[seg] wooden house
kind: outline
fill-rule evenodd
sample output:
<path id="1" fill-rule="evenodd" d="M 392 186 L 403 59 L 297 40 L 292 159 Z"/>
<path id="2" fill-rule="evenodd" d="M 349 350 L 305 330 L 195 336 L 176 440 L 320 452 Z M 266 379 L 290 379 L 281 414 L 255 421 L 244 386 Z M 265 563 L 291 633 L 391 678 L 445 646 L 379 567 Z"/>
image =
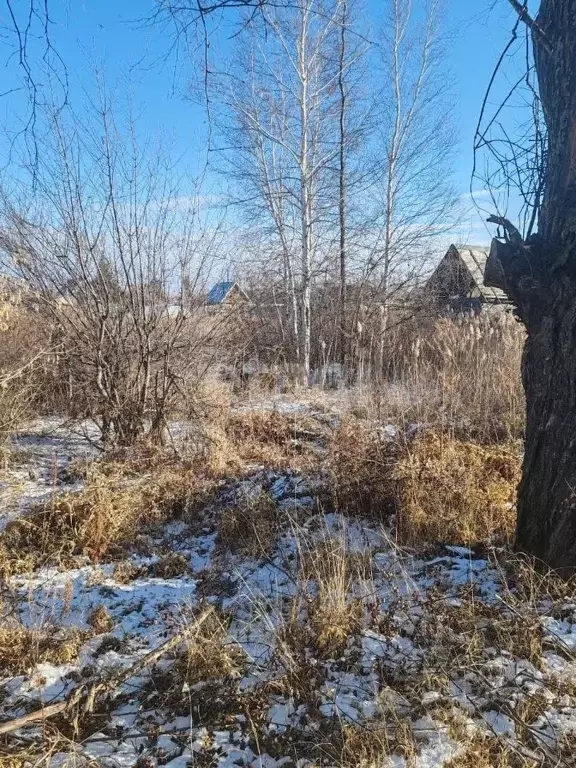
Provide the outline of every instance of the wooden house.
<path id="1" fill-rule="evenodd" d="M 245 292 L 240 287 L 237 282 L 228 281 L 224 281 L 216 284 L 208 291 L 206 303 L 208 307 L 216 308 L 223 307 L 234 308 L 250 304 L 249 298 Z"/>
<path id="2" fill-rule="evenodd" d="M 489 253 L 489 247 L 452 244 L 426 283 L 423 298 L 441 311 L 456 312 L 480 312 L 485 306 L 506 305 L 510 303 L 505 293 L 497 288 L 484 286 L 484 272 Z"/>

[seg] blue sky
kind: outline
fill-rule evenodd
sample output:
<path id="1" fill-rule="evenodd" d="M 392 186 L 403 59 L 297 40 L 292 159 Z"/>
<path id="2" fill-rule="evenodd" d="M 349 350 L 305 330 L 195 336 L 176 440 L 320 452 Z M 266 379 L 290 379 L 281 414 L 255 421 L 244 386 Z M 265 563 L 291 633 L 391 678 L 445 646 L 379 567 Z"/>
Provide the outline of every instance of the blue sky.
<path id="1" fill-rule="evenodd" d="M 199 169 L 206 161 L 206 110 L 190 96 L 190 84 L 194 79 L 194 58 L 197 62 L 200 55 L 180 58 L 178 63 L 170 53 L 171 39 L 168 30 L 148 25 L 142 21 L 151 11 L 152 3 L 147 0 L 51 0 L 54 44 L 64 58 L 69 75 L 72 101 L 80 98 L 88 83 L 94 83 L 94 70 L 103 68 L 106 82 L 113 93 L 128 94 L 136 106 L 141 130 L 151 137 L 160 137 L 173 148 L 182 168 Z M 455 149 L 455 181 L 465 203 L 472 164 L 472 142 L 481 103 L 496 60 L 509 38 L 515 15 L 506 0 L 446 0 L 447 64 L 454 76 L 454 118 L 460 138 L 459 146 Z M 490 235 L 478 214 L 470 210 L 457 234 L 460 239 L 477 242 L 489 242 Z M 225 20 L 213 19 L 216 30 L 211 37 L 211 56 L 225 58 L 227 42 L 232 31 L 229 13 Z M 0 100 L 0 122 L 10 124 L 17 96 Z M 381 0 L 367 0 L 373 23 L 377 24 Z M 5 83 L 0 83 L 0 92 L 5 89 Z"/>

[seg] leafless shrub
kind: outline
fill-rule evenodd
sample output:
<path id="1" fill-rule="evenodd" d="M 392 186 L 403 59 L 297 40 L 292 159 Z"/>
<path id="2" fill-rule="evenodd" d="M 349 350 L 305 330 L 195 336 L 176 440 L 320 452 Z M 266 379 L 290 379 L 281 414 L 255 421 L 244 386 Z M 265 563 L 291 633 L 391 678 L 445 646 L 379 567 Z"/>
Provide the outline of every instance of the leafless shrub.
<path id="1" fill-rule="evenodd" d="M 203 302 L 204 283 L 216 236 L 203 230 L 195 189 L 185 199 L 174 186 L 160 154 L 150 158 L 135 145 L 133 126 L 120 128 L 107 104 L 82 128 L 63 114 L 53 118 L 42 161 L 34 171 L 34 195 L 24 205 L 5 198 L 0 243 L 5 269 L 21 278 L 37 300 L 40 312 L 50 322 L 58 339 L 60 375 L 66 388 L 71 415 L 90 417 L 99 425 L 105 442 L 128 446 L 144 436 L 152 442 L 163 443 L 169 415 L 189 411 L 189 398 L 218 347 L 213 343 L 229 316 L 207 314 Z"/>
<path id="2" fill-rule="evenodd" d="M 51 328 L 42 316 L 27 304 L 30 298 L 21 284 L 4 279 L 0 284 L 0 439 L 7 439 L 24 421 L 45 410 L 49 400 L 50 384 L 56 366 L 51 335 Z"/>

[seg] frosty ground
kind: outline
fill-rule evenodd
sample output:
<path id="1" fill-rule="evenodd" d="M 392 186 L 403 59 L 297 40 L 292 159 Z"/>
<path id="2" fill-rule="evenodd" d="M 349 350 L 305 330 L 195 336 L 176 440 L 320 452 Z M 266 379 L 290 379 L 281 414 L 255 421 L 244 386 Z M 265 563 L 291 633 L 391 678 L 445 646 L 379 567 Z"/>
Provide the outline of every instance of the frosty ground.
<path id="1" fill-rule="evenodd" d="M 495 541 L 473 546 L 424 541 L 409 547 L 399 539 L 395 513 L 363 516 L 331 503 L 330 447 L 344 416 L 341 406 L 276 398 L 237 407 L 237 414 L 272 414 L 293 426 L 290 449 L 279 459 L 248 455 L 234 472 L 220 472 L 207 492 L 186 500 L 171 517 L 134 528 L 129 540 L 99 556 L 67 552 L 61 559 L 5 569 L 2 596 L 3 624 L 0 630 L 1 720 L 0 765 L 189 766 L 372 766 L 376 767 L 573 765 L 576 743 L 576 599 L 570 586 L 537 574 Z M 77 465 L 100 461 L 92 435 L 51 423 L 37 424 L 13 440 L 13 454 L 3 474 L 3 527 L 25 519 L 37 497 L 48 506 L 63 493 L 72 498 L 88 481 Z M 380 444 L 393 446 L 399 435 L 397 425 L 371 423 Z M 17 728 L 14 719 L 42 711 L 64 700 L 70 704 L 54 717 L 38 716 Z M 164 654 L 146 655 L 175 638 Z M 184 446 L 186 429 L 178 425 L 178 441 Z M 90 698 L 95 683 L 102 687 Z"/>

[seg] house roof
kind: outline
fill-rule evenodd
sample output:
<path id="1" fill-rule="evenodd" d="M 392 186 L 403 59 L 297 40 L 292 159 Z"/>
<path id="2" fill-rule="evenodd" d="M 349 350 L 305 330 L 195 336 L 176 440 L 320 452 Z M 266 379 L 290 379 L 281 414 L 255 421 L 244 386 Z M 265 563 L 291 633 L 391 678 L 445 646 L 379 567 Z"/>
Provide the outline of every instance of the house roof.
<path id="1" fill-rule="evenodd" d="M 236 282 L 232 281 L 225 281 L 215 284 L 209 291 L 207 297 L 207 305 L 216 305 L 224 303 L 224 302 L 232 290 L 236 288 L 244 299 L 248 301 L 248 297 Z"/>
<path id="2" fill-rule="evenodd" d="M 490 250 L 488 247 L 469 245 L 454 245 L 453 248 L 457 251 L 470 274 L 483 298 L 494 301 L 505 302 L 508 300 L 506 295 L 502 290 L 492 287 L 488 287 L 484 285 L 484 273 Z"/>
<path id="3" fill-rule="evenodd" d="M 215 284 L 209 291 L 207 297 L 207 305 L 222 304 L 235 285 L 235 282 L 231 281 L 226 281 Z"/>

